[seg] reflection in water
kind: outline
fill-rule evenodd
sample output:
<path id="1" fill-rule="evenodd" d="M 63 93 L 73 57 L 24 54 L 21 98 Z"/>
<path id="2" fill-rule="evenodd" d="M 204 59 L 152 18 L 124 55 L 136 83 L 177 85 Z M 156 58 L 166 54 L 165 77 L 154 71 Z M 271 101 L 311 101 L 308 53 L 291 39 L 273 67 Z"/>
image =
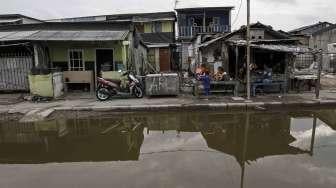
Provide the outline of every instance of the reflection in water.
<path id="1" fill-rule="evenodd" d="M 139 154 L 139 149 L 143 141 L 143 127 L 136 124 L 120 121 L 116 121 L 111 124 L 110 122 L 100 122 L 97 124 L 91 120 L 65 120 L 61 121 L 55 121 L 32 124 L 6 123 L 4 121 L 0 127 L 0 163 L 36 163 L 59 162 L 101 161 L 113 161 L 138 160 Z"/>
<path id="2" fill-rule="evenodd" d="M 108 161 L 136 161 L 140 159 L 142 145 L 145 139 L 144 134 L 150 134 L 155 131 L 164 134 L 168 131 L 176 131 L 176 138 L 181 137 L 181 133 L 188 132 L 200 133 L 208 147 L 208 148 L 234 157 L 241 168 L 241 187 L 244 187 L 245 166 L 267 156 L 293 155 L 304 154 L 313 155 L 317 123 L 317 119 L 327 123 L 335 130 L 336 120 L 333 115 L 334 111 L 315 112 L 312 119 L 310 147 L 306 149 L 302 149 L 293 145 L 296 139 L 291 133 L 291 118 L 301 116 L 294 113 L 266 113 L 229 114 L 209 112 L 185 113 L 168 113 L 156 115 L 148 114 L 121 115 L 117 117 L 90 119 L 61 119 L 47 122 L 24 124 L 4 121 L 0 123 L 0 163 L 7 164 L 21 164 L 59 162 Z M 311 113 L 307 113 L 311 117 Z"/>

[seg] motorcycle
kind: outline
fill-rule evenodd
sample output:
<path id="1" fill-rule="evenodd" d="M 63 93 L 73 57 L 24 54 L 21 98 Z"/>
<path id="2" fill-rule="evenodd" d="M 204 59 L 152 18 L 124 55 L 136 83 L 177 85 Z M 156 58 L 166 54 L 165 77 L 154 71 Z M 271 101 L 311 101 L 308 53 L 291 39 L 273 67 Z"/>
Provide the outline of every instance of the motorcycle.
<path id="1" fill-rule="evenodd" d="M 97 78 L 98 86 L 96 93 L 96 95 L 97 99 L 101 101 L 105 101 L 116 95 L 122 96 L 127 95 L 132 95 L 137 98 L 143 98 L 144 94 L 142 85 L 140 81 L 131 73 L 130 72 L 126 72 L 122 74 L 122 78 L 123 77 L 127 76 L 128 83 L 127 81 L 126 84 L 122 84 L 122 80 L 120 79 L 106 79 L 99 77 Z"/>

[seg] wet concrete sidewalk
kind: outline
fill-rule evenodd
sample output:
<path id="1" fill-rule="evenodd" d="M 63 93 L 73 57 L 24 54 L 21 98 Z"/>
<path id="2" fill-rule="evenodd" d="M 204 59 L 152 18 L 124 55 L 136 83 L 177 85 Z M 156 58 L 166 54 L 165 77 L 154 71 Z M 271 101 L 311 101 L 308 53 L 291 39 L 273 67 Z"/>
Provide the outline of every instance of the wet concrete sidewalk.
<path id="1" fill-rule="evenodd" d="M 0 104 L 0 114 L 20 114 L 24 117 L 20 120 L 25 122 L 40 121 L 48 117 L 53 113 L 57 111 L 95 111 L 99 112 L 104 111 L 110 111 L 114 112 L 125 111 L 150 111 L 175 109 L 183 109 L 187 110 L 200 109 L 241 110 L 255 109 L 258 110 L 266 110 L 274 108 L 307 107 L 336 106 L 336 92 L 331 90 L 326 90 L 321 92 L 321 96 L 319 100 L 315 100 L 315 93 L 288 94 L 284 96 L 275 95 L 261 95 L 252 98 L 252 101 L 246 101 L 242 98 L 234 100 L 231 96 L 212 96 L 207 100 L 189 95 L 183 95 L 176 97 L 152 98 L 135 99 L 133 98 L 118 98 L 103 102 L 97 101 L 94 95 L 82 94 L 78 94 L 70 95 L 64 99 L 47 102 L 43 102 L 37 103 L 25 101 L 18 101 L 17 103 L 7 104 Z M 0 97 L 2 101 L 6 101 L 5 96 Z"/>

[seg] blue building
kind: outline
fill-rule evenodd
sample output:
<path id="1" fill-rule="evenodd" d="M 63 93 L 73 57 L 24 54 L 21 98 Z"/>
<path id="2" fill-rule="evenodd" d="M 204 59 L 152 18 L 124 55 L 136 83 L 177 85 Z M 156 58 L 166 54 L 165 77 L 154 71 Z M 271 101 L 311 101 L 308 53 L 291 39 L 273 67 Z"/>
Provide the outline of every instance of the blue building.
<path id="1" fill-rule="evenodd" d="M 221 2 L 220 5 L 207 4 L 203 4 L 200 2 L 194 2 L 188 3 L 188 1 L 178 1 L 176 5 L 175 9 L 177 13 L 177 24 L 178 34 L 177 36 L 180 55 L 181 69 L 187 71 L 192 60 L 187 56 L 192 53 L 191 44 L 196 35 L 201 34 L 206 34 L 227 33 L 231 32 L 231 12 L 234 7 L 226 3 Z"/>
<path id="2" fill-rule="evenodd" d="M 179 39 L 189 39 L 200 33 L 225 33 L 231 31 L 231 11 L 233 7 L 206 7 L 204 8 L 190 8 L 176 9 L 178 16 L 178 21 Z"/>

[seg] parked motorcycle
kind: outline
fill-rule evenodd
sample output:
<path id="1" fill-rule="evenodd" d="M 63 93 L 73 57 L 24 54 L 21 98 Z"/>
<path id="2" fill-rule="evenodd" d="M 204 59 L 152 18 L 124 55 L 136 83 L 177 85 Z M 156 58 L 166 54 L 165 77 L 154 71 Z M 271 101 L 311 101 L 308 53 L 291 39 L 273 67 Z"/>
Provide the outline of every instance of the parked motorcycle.
<path id="1" fill-rule="evenodd" d="M 127 95 L 132 95 L 137 98 L 142 98 L 144 95 L 143 88 L 141 82 L 130 72 L 126 72 L 121 76 L 127 76 L 127 80 L 129 81 L 124 84 L 122 84 L 122 80 L 120 79 L 106 79 L 99 77 L 97 78 L 98 86 L 96 93 L 96 96 L 98 100 L 103 101 L 105 101 L 109 99 L 113 96 L 118 95 L 122 96 Z"/>

